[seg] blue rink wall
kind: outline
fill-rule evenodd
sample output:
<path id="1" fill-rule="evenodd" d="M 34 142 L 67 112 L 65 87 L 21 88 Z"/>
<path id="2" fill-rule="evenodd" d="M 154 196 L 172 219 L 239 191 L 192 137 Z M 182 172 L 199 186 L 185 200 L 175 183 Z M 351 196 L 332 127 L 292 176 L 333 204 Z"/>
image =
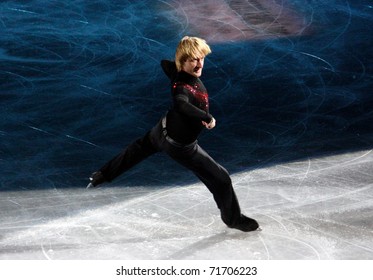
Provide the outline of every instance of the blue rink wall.
<path id="1" fill-rule="evenodd" d="M 37 1 L 1 1 L 0 6 L 0 149 L 1 191 L 16 190 L 85 187 L 88 176 L 130 142 L 150 129 L 171 105 L 169 82 L 160 67 L 160 59 L 172 59 L 177 42 L 185 35 L 201 36 L 198 30 L 190 28 L 187 16 L 181 17 L 164 1 Z M 372 1 L 352 1 L 342 0 L 318 1 L 290 0 L 288 4 L 303 20 L 304 30 L 288 36 L 277 36 L 210 42 L 213 53 L 207 57 L 202 78 L 209 92 L 211 112 L 217 120 L 217 128 L 201 135 L 200 144 L 232 173 L 325 155 L 340 154 L 372 148 L 373 133 L 373 5 Z M 181 185 L 196 181 L 191 174 L 177 166 L 163 155 L 156 155 L 120 178 L 113 185 L 139 185 L 157 187 L 164 184 L 166 177 L 168 185 Z M 204 25 L 202 20 L 194 25 Z"/>

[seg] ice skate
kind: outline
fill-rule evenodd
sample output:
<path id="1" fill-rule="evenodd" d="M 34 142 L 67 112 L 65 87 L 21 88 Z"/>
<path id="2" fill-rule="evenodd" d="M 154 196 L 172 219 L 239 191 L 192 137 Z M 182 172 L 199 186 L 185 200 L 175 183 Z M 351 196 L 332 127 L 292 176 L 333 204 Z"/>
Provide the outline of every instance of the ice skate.
<path id="1" fill-rule="evenodd" d="M 103 175 L 100 171 L 99 171 L 92 173 L 92 174 L 89 179 L 90 181 L 86 188 L 94 188 L 98 186 L 98 185 L 103 183 L 104 181 L 105 183 L 105 179 Z"/>
<path id="2" fill-rule="evenodd" d="M 230 228 L 234 228 L 245 232 L 254 231 L 258 229 L 259 227 L 259 225 L 257 221 L 251 218 L 244 216 L 246 215 L 241 215 L 240 220 L 239 218 L 238 222 L 233 225 L 229 226 Z"/>

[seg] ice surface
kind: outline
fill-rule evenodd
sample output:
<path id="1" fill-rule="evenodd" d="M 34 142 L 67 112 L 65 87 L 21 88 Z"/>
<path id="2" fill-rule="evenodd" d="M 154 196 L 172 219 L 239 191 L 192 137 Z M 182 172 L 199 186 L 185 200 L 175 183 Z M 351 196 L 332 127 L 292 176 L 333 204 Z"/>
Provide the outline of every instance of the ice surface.
<path id="1" fill-rule="evenodd" d="M 373 9 L 371 1 L 332 0 L 328 1 L 253 1 L 190 1 L 32 1 L 5 1 L 0 4 L 0 101 L 0 259 L 331 259 L 373 259 L 373 151 L 373 93 L 373 56 L 371 50 L 373 38 Z M 85 190 L 88 176 L 135 138 L 143 135 L 170 106 L 169 84 L 159 65 L 161 59 L 173 57 L 176 44 L 186 34 L 207 37 L 214 52 L 206 58 L 203 80 L 209 91 L 211 111 L 217 121 L 217 128 L 202 134 L 199 143 L 220 163 L 230 171 L 243 212 L 259 221 L 263 231 L 244 233 L 226 228 L 207 189 L 191 174 L 161 154 L 156 155 L 114 181 L 98 189 Z"/>
<path id="2" fill-rule="evenodd" d="M 213 200 L 204 186 L 199 183 L 181 187 L 163 187 L 159 188 L 139 187 L 115 188 L 104 187 L 90 191 L 82 189 L 43 190 L 28 192 L 7 192 L 1 199 L 1 211 L 8 214 L 1 220 L 1 259 L 193 259 L 251 259 L 255 260 L 304 259 L 371 259 L 373 255 L 372 207 L 373 201 L 371 175 L 368 171 L 373 169 L 373 150 L 328 157 L 304 160 L 235 174 L 233 178 L 241 205 L 245 213 L 259 220 L 262 230 L 248 233 L 226 228 L 221 221 Z"/>

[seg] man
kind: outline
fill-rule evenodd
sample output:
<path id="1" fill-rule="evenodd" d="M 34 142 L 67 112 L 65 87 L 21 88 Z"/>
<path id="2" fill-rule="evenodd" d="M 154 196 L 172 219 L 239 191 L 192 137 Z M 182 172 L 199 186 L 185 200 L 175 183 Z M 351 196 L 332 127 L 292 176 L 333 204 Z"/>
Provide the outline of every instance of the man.
<path id="1" fill-rule="evenodd" d="M 225 168 L 217 163 L 198 145 L 197 138 L 203 128 L 212 129 L 217 125 L 214 118 L 209 112 L 208 92 L 200 79 L 202 72 L 205 58 L 211 51 L 205 40 L 195 37 L 186 36 L 180 41 L 176 50 L 175 61 L 162 60 L 161 65 L 166 75 L 170 78 L 172 87 L 173 106 L 161 120 L 144 136 L 133 142 L 119 154 L 107 163 L 98 171 L 92 174 L 88 187 L 95 187 L 104 182 L 109 182 L 138 163 L 156 152 L 165 152 L 174 160 L 190 170 L 204 183 L 213 195 L 215 201 L 220 211 L 222 220 L 228 227 L 238 229 L 246 232 L 256 230 L 259 226 L 256 221 L 241 214 L 238 201 L 232 186 L 231 178 Z"/>

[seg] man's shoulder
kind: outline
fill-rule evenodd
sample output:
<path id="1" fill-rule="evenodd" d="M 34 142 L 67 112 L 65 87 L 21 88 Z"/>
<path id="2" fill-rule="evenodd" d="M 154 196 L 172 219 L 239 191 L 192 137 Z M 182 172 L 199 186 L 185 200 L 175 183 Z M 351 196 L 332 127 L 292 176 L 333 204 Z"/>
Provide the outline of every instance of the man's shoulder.
<path id="1" fill-rule="evenodd" d="M 184 81 L 175 81 L 172 86 L 174 90 L 183 91 L 192 91 L 194 89 L 194 85 L 188 83 Z"/>

